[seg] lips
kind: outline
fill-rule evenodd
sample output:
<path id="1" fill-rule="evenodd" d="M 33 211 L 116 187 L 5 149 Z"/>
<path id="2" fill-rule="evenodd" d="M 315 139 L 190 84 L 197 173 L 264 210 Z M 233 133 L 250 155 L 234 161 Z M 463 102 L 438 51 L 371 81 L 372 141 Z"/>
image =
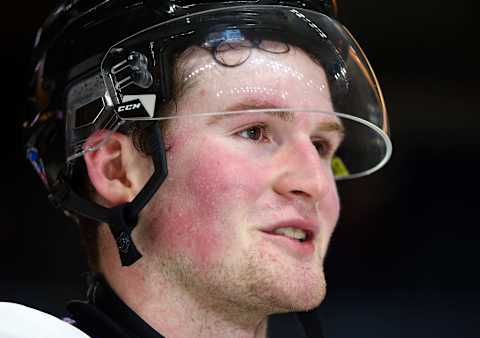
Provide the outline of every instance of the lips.
<path id="1" fill-rule="evenodd" d="M 319 228 L 317 224 L 300 219 L 294 219 L 276 223 L 261 229 L 261 231 L 264 235 L 264 238 L 281 250 L 286 252 L 291 255 L 298 258 L 304 258 L 309 257 L 315 252 L 315 244 L 314 240 L 319 232 Z"/>
<path id="2" fill-rule="evenodd" d="M 273 224 L 261 229 L 262 232 L 273 235 L 285 236 L 291 238 L 300 240 L 309 241 L 313 240 L 317 235 L 319 231 L 319 227 L 316 223 L 307 221 L 302 219 L 292 219 Z M 302 238 L 301 234 L 306 235 Z"/>

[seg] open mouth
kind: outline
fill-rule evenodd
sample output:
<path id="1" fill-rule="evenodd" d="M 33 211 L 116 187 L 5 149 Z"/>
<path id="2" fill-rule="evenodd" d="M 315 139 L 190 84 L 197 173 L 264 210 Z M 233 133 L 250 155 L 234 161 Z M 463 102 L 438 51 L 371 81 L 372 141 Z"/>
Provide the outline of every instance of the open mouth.
<path id="1" fill-rule="evenodd" d="M 320 228 L 316 222 L 298 218 L 294 219 L 289 219 L 274 223 L 259 229 L 265 236 L 263 238 L 281 250 L 299 259 L 310 259 L 318 247 L 318 243 L 316 243 Z"/>
<path id="2" fill-rule="evenodd" d="M 282 236 L 294 241 L 302 243 L 306 242 L 310 242 L 313 238 L 313 232 L 309 230 L 302 229 L 294 227 L 280 227 L 270 231 L 266 232 L 267 234 L 274 235 Z"/>

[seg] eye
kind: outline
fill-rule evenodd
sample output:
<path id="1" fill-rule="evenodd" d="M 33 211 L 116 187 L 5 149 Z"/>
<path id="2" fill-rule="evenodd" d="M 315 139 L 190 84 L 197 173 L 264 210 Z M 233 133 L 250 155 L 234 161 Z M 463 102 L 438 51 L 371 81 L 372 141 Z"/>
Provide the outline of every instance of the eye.
<path id="1" fill-rule="evenodd" d="M 333 147 L 330 141 L 325 139 L 315 139 L 317 140 L 312 140 L 312 143 L 321 157 L 327 157 L 333 155 Z"/>
<path id="2" fill-rule="evenodd" d="M 257 142 L 267 141 L 268 139 L 268 133 L 265 125 L 255 125 L 247 128 L 237 133 L 240 137 L 251 140 Z"/>

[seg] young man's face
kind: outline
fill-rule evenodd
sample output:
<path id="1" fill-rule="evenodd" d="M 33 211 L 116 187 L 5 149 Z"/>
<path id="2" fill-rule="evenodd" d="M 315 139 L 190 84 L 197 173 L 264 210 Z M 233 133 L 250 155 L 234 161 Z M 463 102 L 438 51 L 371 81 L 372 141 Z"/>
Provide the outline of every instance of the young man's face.
<path id="1" fill-rule="evenodd" d="M 148 227 L 150 239 L 148 259 L 153 259 L 153 265 L 173 282 L 187 289 L 195 297 L 214 304 L 231 304 L 272 312 L 302 310 L 317 306 L 324 297 L 325 289 L 323 263 L 329 240 L 338 218 L 339 204 L 335 182 L 330 167 L 330 160 L 342 137 L 342 126 L 334 114 L 308 113 L 307 109 L 319 109 L 332 113 L 333 109 L 324 70 L 300 50 L 292 48 L 288 53 L 276 54 L 254 49 L 246 62 L 237 67 L 227 68 L 216 63 L 208 52 L 199 51 L 183 65 L 185 70 L 184 79 L 190 83 L 177 105 L 178 115 L 187 116 L 195 112 L 212 112 L 262 108 L 304 108 L 296 113 L 261 113 L 182 118 L 173 121 L 166 135 L 168 154 L 169 176 L 143 214 L 142 223 Z"/>

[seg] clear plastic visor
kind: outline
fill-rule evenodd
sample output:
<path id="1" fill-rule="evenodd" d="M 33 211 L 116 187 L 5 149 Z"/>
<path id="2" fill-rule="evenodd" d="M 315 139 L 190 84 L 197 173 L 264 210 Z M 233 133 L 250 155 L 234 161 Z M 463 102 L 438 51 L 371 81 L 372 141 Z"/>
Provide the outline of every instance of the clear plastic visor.
<path id="1" fill-rule="evenodd" d="M 266 7 L 246 6 L 204 12 L 167 22 L 140 33 L 112 47 L 102 62 L 102 77 L 104 86 L 99 85 L 98 79 L 91 78 L 91 87 L 100 94 L 95 100 L 90 96 L 70 100 L 70 142 L 67 151 L 70 161 L 106 143 L 108 135 L 129 124 L 147 121 L 165 121 L 173 131 L 171 135 L 182 132 L 193 137 L 210 130 L 212 138 L 218 137 L 225 141 L 248 146 L 242 149 L 251 151 L 251 157 L 260 156 L 274 160 L 281 157 L 285 161 L 305 161 L 310 157 L 300 158 L 300 154 L 315 153 L 318 163 L 326 163 L 337 179 L 364 176 L 382 167 L 391 155 L 391 143 L 389 139 L 385 105 L 378 84 L 363 53 L 343 26 L 322 14 L 277 6 Z M 95 143 L 89 142 L 89 136 L 99 130 L 108 130 L 104 139 L 95 138 Z M 281 156 L 289 150 L 296 156 Z"/>

